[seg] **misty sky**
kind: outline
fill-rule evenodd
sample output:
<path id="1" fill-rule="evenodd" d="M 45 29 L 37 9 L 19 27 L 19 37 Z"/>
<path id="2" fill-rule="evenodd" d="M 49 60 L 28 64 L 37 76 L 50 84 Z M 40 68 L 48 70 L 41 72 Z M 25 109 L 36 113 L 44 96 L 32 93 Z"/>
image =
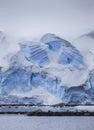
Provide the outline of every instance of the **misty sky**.
<path id="1" fill-rule="evenodd" d="M 75 38 L 80 35 L 88 32 L 94 30 L 94 0 L 0 0 L 0 30 L 5 32 L 6 33 L 19 37 L 25 37 L 38 38 L 42 36 L 43 34 L 48 33 L 54 33 L 58 35 L 67 39 L 70 39 Z"/>

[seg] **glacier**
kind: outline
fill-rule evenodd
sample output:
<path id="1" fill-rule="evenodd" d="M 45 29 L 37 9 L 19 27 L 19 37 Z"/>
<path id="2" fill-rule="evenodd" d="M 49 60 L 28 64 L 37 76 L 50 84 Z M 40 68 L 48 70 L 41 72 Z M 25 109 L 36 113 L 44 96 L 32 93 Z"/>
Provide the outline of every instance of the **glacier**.
<path id="1" fill-rule="evenodd" d="M 87 64 L 83 54 L 80 50 L 78 46 L 77 47 L 69 42 L 53 34 L 47 34 L 42 37 L 39 42 L 27 41 L 23 41 L 25 42 L 20 41 L 14 42 L 14 44 L 11 42 L 6 40 L 5 36 L 4 36 L 0 34 L 0 67 L 0 102 L 4 102 L 8 101 L 8 103 L 13 102 L 18 102 L 22 101 L 21 102 L 25 103 L 24 100 L 29 102 L 33 102 L 34 104 L 34 101 L 38 103 L 38 101 L 45 104 L 57 104 L 58 102 L 66 104 L 94 104 L 94 70 Z M 6 53 L 4 50 L 7 45 L 7 48 Z M 41 90 L 41 94 L 39 96 L 39 89 Z M 32 93 L 37 89 L 37 93 Z M 53 98 L 53 102 L 52 100 L 51 98 Z M 20 96 L 23 95 L 23 97 Z M 55 99 L 57 98 L 58 100 Z"/>

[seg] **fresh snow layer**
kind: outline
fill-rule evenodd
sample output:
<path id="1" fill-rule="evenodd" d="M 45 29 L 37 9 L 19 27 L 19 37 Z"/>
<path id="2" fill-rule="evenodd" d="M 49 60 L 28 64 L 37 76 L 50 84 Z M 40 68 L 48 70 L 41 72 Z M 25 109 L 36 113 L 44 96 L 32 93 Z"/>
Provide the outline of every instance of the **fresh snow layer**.
<path id="1" fill-rule="evenodd" d="M 94 112 L 94 106 L 86 106 L 88 105 L 84 106 L 85 105 L 81 106 L 77 106 L 73 108 L 75 108 L 79 111 L 85 111 Z"/>

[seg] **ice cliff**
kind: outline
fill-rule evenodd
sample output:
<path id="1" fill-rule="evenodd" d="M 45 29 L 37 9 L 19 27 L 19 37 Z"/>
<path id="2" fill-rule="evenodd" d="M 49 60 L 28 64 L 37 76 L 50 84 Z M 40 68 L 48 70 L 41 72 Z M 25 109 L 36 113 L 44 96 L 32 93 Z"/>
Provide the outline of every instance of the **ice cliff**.
<path id="1" fill-rule="evenodd" d="M 69 42 L 53 34 L 47 34 L 42 37 L 39 42 L 27 41 L 21 42 L 23 41 L 13 41 L 7 40 L 3 33 L 0 33 L 0 96 L 5 102 L 4 98 L 8 98 L 9 96 L 14 97 L 12 96 L 23 97 L 29 97 L 28 100 L 32 97 L 43 100 L 44 105 L 45 104 L 53 104 L 62 103 L 60 102 L 67 104 L 93 104 L 94 102 L 93 98 L 94 94 L 94 81 L 93 83 L 94 76 L 94 72 L 93 70 L 89 71 L 86 61 L 82 52 L 78 51 L 79 49 L 74 46 Z M 39 90 L 40 87 L 41 92 L 39 92 L 34 90 Z"/>

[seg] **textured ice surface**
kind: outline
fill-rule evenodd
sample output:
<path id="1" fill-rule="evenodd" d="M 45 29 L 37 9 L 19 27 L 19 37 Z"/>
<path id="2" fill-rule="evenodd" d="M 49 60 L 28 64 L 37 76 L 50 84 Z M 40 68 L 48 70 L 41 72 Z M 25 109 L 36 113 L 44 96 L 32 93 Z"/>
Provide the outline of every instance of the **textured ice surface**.
<path id="1" fill-rule="evenodd" d="M 25 91 L 26 92 L 31 90 L 32 88 L 32 86 L 30 82 L 31 73 L 29 72 L 28 68 L 10 68 L 10 69 L 6 71 L 3 75 L 3 77 L 1 85 L 1 89 L 2 95 L 8 95 L 8 94 L 12 92 L 10 91 L 15 91 L 18 92 L 16 91 L 20 92 L 24 92 Z"/>
<path id="2" fill-rule="evenodd" d="M 38 66 L 42 67 L 49 63 L 49 59 L 47 54 L 47 50 L 41 45 L 39 45 L 35 43 L 31 43 L 30 45 L 22 45 L 21 43 L 20 47 L 21 45 L 21 50 L 24 54 L 27 60 L 31 62 L 33 65 L 40 65 Z"/>
<path id="3" fill-rule="evenodd" d="M 93 92 L 94 94 L 94 70 L 91 70 L 88 77 L 86 84 L 87 84 L 88 88 L 92 94 Z"/>

